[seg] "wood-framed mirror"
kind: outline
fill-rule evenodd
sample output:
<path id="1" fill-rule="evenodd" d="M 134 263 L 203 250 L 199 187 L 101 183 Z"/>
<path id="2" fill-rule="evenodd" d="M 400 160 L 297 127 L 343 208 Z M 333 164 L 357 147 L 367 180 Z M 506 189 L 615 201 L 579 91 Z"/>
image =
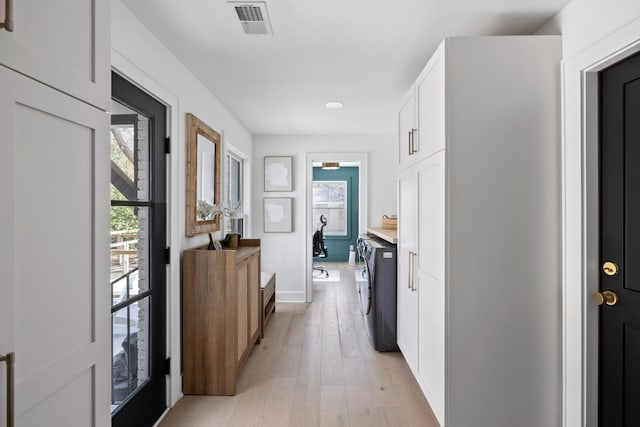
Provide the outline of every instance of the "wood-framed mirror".
<path id="1" fill-rule="evenodd" d="M 187 143 L 186 150 L 187 162 L 186 197 L 186 235 L 191 236 L 220 230 L 220 216 L 215 208 L 220 205 L 221 195 L 221 135 L 191 113 L 186 113 L 187 127 Z"/>

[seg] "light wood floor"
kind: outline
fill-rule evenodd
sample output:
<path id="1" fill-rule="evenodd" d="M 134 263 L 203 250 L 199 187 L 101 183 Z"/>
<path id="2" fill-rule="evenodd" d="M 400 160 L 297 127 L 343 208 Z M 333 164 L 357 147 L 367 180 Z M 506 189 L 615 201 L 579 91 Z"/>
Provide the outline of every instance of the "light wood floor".
<path id="1" fill-rule="evenodd" d="M 313 286 L 313 304 L 277 304 L 276 310 L 266 327 L 265 338 L 253 349 L 239 377 L 237 395 L 232 397 L 214 396 L 185 396 L 169 411 L 159 427 L 258 426 L 367 426 L 413 426 L 438 427 L 438 423 L 403 358 L 400 353 L 377 353 L 369 344 L 358 307 L 353 268 L 340 263 L 340 282 L 324 282 Z"/>

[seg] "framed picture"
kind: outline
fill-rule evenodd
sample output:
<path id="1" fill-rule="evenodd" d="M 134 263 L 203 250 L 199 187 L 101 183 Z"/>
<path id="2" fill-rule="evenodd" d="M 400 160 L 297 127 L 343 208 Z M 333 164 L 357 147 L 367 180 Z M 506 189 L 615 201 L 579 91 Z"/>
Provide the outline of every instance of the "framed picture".
<path id="1" fill-rule="evenodd" d="M 292 170 L 292 157 L 288 156 L 276 157 L 270 157 L 264 156 L 264 191 L 268 192 L 283 191 L 293 191 L 292 181 L 293 183 Z"/>
<path id="2" fill-rule="evenodd" d="M 264 232 L 274 233 L 279 232 L 292 232 L 292 198 L 263 198 L 264 211 L 263 215 L 264 219 Z"/>

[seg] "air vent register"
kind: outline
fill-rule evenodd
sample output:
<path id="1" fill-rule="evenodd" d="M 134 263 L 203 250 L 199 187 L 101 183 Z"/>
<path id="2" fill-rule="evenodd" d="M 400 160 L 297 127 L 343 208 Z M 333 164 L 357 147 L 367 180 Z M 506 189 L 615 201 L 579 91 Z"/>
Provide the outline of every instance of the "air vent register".
<path id="1" fill-rule="evenodd" d="M 243 2 L 231 1 L 227 3 L 233 7 L 245 33 L 249 35 L 273 35 L 272 29 L 267 9 L 265 2 Z"/>

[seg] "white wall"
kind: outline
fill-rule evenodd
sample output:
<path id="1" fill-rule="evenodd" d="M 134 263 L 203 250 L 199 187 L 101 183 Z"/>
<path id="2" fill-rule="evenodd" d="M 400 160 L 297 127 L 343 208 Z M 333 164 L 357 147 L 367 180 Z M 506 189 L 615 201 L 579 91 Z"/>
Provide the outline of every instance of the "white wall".
<path id="1" fill-rule="evenodd" d="M 563 271 L 563 426 L 574 427 L 597 424 L 597 396 L 598 308 L 590 302 L 590 293 L 598 288 L 599 273 L 598 236 L 598 182 L 597 178 L 598 160 L 598 123 L 597 73 L 602 69 L 640 50 L 640 2 L 636 0 L 574 0 L 539 30 L 540 34 L 562 34 L 563 38 Z"/>
<path id="2" fill-rule="evenodd" d="M 188 239 L 185 235 L 186 122 L 185 113 L 192 113 L 223 135 L 224 140 L 230 140 L 237 149 L 248 155 L 252 153 L 252 135 L 237 118 L 233 116 L 156 37 L 118 0 L 111 0 L 111 18 L 112 67 L 168 105 L 170 113 L 170 133 L 172 140 L 172 149 L 169 165 L 169 204 L 168 227 L 172 261 L 168 273 L 168 352 L 172 359 L 171 368 L 173 374 L 168 391 L 168 398 L 171 405 L 177 401 L 181 394 L 180 359 L 180 295 L 181 265 L 180 256 L 182 250 L 205 244 L 208 240 L 206 234 Z M 221 235 L 214 236 L 219 239 Z"/>
<path id="3" fill-rule="evenodd" d="M 178 130 L 177 153 L 172 154 L 172 160 L 178 161 L 178 186 L 179 192 L 178 203 L 183 207 L 185 202 L 185 176 L 186 162 L 185 158 L 186 126 L 185 114 L 189 112 L 195 115 L 217 131 L 224 134 L 225 139 L 232 139 L 235 146 L 244 153 L 252 153 L 252 135 L 237 118 L 232 115 L 224 106 L 136 17 L 118 0 L 112 0 L 112 49 L 133 64 L 152 80 L 174 95 L 179 104 L 176 111 L 172 111 L 178 118 Z M 184 249 L 206 243 L 209 238 L 205 235 L 189 238 L 185 237 L 184 207 L 177 211 L 179 215 L 180 248 Z"/>
<path id="4" fill-rule="evenodd" d="M 637 19 L 640 15 L 640 0 L 612 0 L 608 1 L 596 0 L 575 0 L 570 3 L 559 13 L 538 30 L 538 34 L 561 34 L 563 38 L 563 57 L 565 61 L 600 41 L 615 30 Z"/>
<path id="5" fill-rule="evenodd" d="M 253 159 L 253 203 L 252 228 L 254 236 L 262 239 L 262 270 L 277 272 L 277 301 L 301 301 L 305 300 L 307 239 L 307 228 L 305 212 L 306 196 L 306 153 L 342 153 L 368 153 L 368 186 L 369 190 L 367 212 L 369 226 L 380 226 L 382 214 L 395 214 L 397 209 L 396 202 L 397 139 L 395 135 L 364 136 L 256 136 L 254 142 Z M 293 233 L 263 233 L 263 197 L 293 197 Z M 263 156 L 293 156 L 293 192 L 264 192 Z"/>

